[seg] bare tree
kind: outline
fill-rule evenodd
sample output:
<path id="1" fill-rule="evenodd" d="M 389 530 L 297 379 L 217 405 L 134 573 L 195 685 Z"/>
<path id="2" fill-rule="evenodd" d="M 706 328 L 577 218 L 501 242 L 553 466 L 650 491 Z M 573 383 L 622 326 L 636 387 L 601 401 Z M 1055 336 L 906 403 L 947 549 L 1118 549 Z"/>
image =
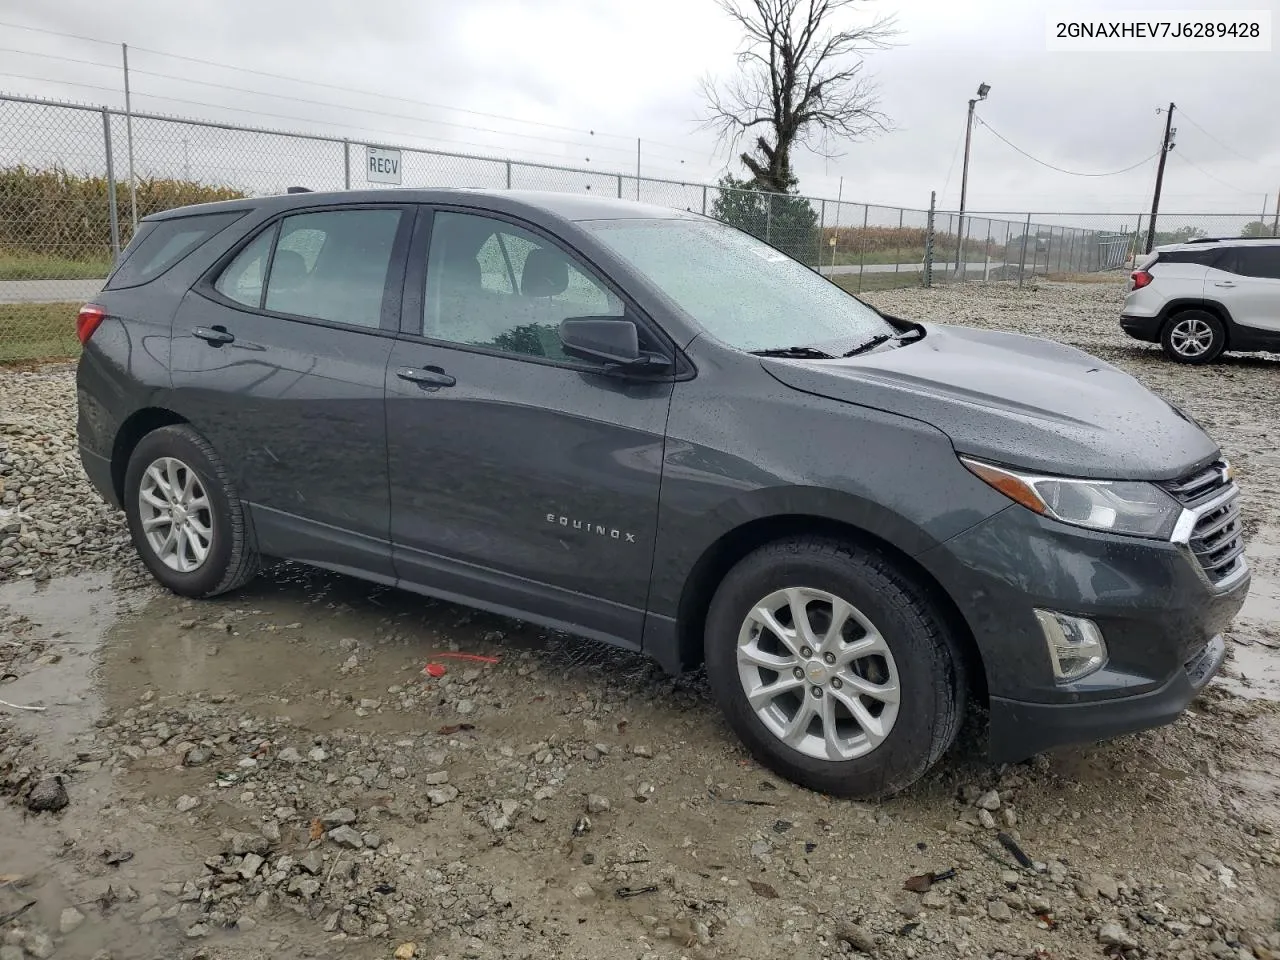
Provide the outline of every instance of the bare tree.
<path id="1" fill-rule="evenodd" d="M 879 96 L 874 82 L 864 74 L 863 53 L 889 46 L 897 33 L 893 16 L 879 17 L 861 25 L 837 26 L 845 13 L 867 0 L 718 0 L 720 6 L 744 30 L 744 43 L 737 56 L 741 72 L 723 85 L 706 78 L 702 89 L 710 110 L 706 123 L 735 149 L 743 137 L 755 133 L 755 153 L 745 152 L 740 156 L 759 189 L 786 193 L 794 183 L 791 163 L 794 149 L 802 145 L 827 157 L 836 155 L 828 146 L 833 139 L 861 139 L 887 129 L 888 119 L 879 109 Z"/>

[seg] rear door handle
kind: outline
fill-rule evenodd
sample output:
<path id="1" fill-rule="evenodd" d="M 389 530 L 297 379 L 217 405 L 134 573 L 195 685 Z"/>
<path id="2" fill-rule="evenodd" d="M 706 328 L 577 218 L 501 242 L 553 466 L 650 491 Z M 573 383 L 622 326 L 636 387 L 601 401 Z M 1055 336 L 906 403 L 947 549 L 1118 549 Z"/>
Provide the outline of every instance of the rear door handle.
<path id="1" fill-rule="evenodd" d="M 198 327 L 192 330 L 192 335 L 212 345 L 218 346 L 235 342 L 235 336 L 224 328 L 216 326 L 212 328 Z"/>
<path id="2" fill-rule="evenodd" d="M 438 367 L 411 368 L 403 367 L 396 370 L 396 375 L 401 379 L 419 384 L 423 386 L 450 387 L 456 385 L 456 378 L 446 373 Z"/>

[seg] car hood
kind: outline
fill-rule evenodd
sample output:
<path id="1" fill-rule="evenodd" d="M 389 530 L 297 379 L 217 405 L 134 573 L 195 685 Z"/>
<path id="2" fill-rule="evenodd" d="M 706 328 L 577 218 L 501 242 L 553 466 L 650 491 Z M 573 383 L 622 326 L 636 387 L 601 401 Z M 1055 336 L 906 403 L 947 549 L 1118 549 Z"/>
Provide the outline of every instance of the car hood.
<path id="1" fill-rule="evenodd" d="M 948 434 L 959 453 L 1030 470 L 1078 477 L 1112 479 L 1173 479 L 1216 457 L 1219 448 L 1193 420 L 1120 370 L 1077 349 L 1040 338 L 960 327 L 922 325 L 928 334 L 920 341 L 834 362 L 765 358 L 761 362 L 771 375 L 793 389 L 923 420 Z"/>

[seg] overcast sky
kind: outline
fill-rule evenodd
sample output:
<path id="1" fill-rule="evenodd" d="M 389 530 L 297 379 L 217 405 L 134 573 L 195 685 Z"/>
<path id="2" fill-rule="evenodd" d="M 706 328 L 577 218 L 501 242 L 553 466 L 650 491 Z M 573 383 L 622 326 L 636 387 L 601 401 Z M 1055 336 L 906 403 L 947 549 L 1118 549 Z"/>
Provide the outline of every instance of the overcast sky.
<path id="1" fill-rule="evenodd" d="M 607 170 L 635 171 L 637 136 L 645 174 L 701 181 L 739 167 L 711 133 L 699 129 L 701 76 L 733 74 L 738 34 L 711 0 L 512 0 L 336 2 L 332 0 L 226 0 L 178 5 L 169 0 L 0 0 L 0 21 L 129 45 L 135 108 L 287 129 L 321 130 L 358 139 L 419 144 Z M 868 58 L 895 129 L 871 142 L 842 144 L 836 160 L 801 154 L 796 160 L 804 193 L 834 198 L 841 186 L 845 200 L 925 207 L 933 189 L 946 209 L 958 203 L 966 102 L 980 81 L 993 88 L 978 114 L 1024 151 L 1060 167 L 1086 172 L 1116 171 L 1156 152 L 1164 126 L 1155 108 L 1177 101 L 1177 146 L 1169 162 L 1163 203 L 1166 211 L 1261 212 L 1265 194 L 1274 210 L 1280 173 L 1280 53 L 1050 53 L 1045 50 L 1045 3 L 1040 0 L 873 0 L 866 12 L 898 15 L 901 45 Z M 1155 159 L 1126 175 L 1092 178 L 1068 176 L 1035 165 L 979 126 L 974 133 L 968 206 L 972 211 L 1138 211 L 1149 209 Z M 121 105 L 118 47 L 0 25 L 0 91 Z M 1075 2 L 1068 7 L 1079 14 L 1110 9 L 1270 9 L 1278 27 L 1277 0 Z M 160 55 L 175 54 L 310 81 L 298 84 Z"/>

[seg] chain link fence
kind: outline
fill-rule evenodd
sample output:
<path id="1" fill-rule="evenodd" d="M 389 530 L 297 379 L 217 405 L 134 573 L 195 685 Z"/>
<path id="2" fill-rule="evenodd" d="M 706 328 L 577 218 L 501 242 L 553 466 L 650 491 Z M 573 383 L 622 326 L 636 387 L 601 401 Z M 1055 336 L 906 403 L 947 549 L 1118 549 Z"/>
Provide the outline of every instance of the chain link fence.
<path id="1" fill-rule="evenodd" d="M 399 186 L 567 191 L 628 199 L 705 214 L 745 229 L 858 293 L 884 288 L 986 280 L 1011 280 L 1125 269 L 1145 247 L 1147 218 L 1139 215 L 965 214 L 728 189 L 712 185 L 356 141 L 140 113 L 129 116 L 109 108 L 0 94 L 0 362 L 75 355 L 74 316 L 79 304 L 93 297 L 141 218 L 158 211 L 194 203 L 282 193 L 292 185 L 318 190 L 367 189 L 393 185 L 370 182 L 368 147 L 398 152 Z M 1254 216 L 1160 215 L 1156 244 L 1204 236 L 1274 235 L 1276 223 Z"/>

